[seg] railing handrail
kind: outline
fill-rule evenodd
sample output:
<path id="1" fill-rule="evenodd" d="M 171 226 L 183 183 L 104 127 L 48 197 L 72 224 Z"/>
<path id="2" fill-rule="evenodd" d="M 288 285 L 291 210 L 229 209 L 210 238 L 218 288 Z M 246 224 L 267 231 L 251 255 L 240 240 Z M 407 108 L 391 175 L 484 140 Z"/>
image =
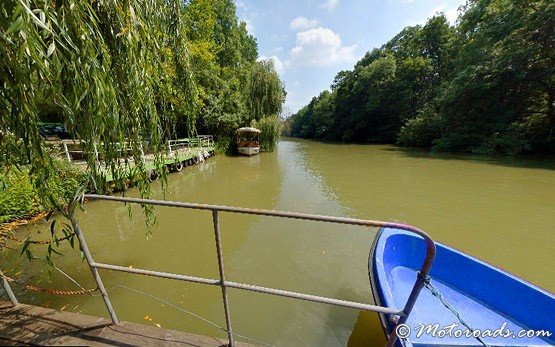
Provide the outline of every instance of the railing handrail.
<path id="1" fill-rule="evenodd" d="M 393 346 L 398 338 L 396 327 L 406 322 L 420 292 L 424 285 L 424 279 L 428 277 L 436 253 L 435 244 L 429 235 L 421 229 L 406 224 L 341 217 L 326 216 L 304 213 L 257 209 L 206 204 L 180 202 L 89 194 L 83 196 L 89 199 L 142 204 L 212 211 L 220 279 L 213 279 L 168 273 L 94 262 L 83 233 L 73 212 L 76 205 L 72 204 L 69 207 L 71 222 L 86 260 L 89 266 L 113 323 L 120 324 L 97 269 L 103 269 L 136 274 L 191 282 L 221 287 L 224 307 L 229 345 L 234 346 L 234 340 L 227 292 L 227 288 L 232 288 L 291 298 L 296 299 L 382 313 L 399 316 L 396 325 L 389 336 L 385 346 Z M 256 215 L 315 221 L 373 227 L 387 227 L 400 229 L 418 234 L 425 240 L 427 249 L 426 257 L 405 306 L 402 310 L 398 309 L 295 292 L 229 281 L 225 279 L 224 264 L 219 225 L 219 211 L 223 212 Z M 18 304 L 8 283 L 4 278 L 3 285 L 14 306 Z"/>
<path id="2" fill-rule="evenodd" d="M 218 254 L 218 260 L 220 271 L 220 280 L 165 273 L 141 269 L 135 269 L 107 264 L 96 263 L 92 261 L 89 265 L 94 269 L 100 268 L 132 273 L 194 282 L 221 286 L 222 290 L 229 343 L 233 346 L 233 335 L 226 291 L 227 287 L 252 291 L 329 304 L 399 316 L 396 326 L 405 323 L 424 284 L 424 279 L 429 275 L 436 251 L 434 242 L 425 231 L 407 224 L 341 217 L 317 215 L 313 214 L 227 206 L 148 199 L 125 197 L 120 197 L 92 194 L 86 194 L 85 198 L 100 200 L 183 208 L 212 211 Z M 323 297 L 300 293 L 233 282 L 225 281 L 224 272 L 223 257 L 221 253 L 221 243 L 219 233 L 218 211 L 224 212 L 276 217 L 325 222 L 372 227 L 386 227 L 399 229 L 411 232 L 420 236 L 425 240 L 427 249 L 426 256 L 405 306 L 402 310 L 391 308 Z M 386 346 L 393 346 L 399 336 L 394 328 L 387 341 Z"/>
<path id="3" fill-rule="evenodd" d="M 168 148 L 170 153 L 172 152 L 174 147 L 185 147 L 189 148 L 196 147 L 201 147 L 205 146 L 210 147 L 214 145 L 213 135 L 197 135 L 196 137 L 171 140 L 167 141 Z"/>
<path id="4" fill-rule="evenodd" d="M 216 210 L 233 213 L 257 215 L 280 217 L 305 220 L 317 221 L 373 227 L 391 227 L 419 233 L 423 233 L 427 236 L 425 232 L 415 227 L 400 223 L 384 222 L 382 221 L 330 216 L 305 213 L 281 211 L 264 209 L 256 209 L 241 207 L 228 206 L 209 204 L 181 202 L 162 200 L 112 196 L 93 194 L 85 194 L 85 198 L 96 200 L 102 200 L 128 203 L 147 204 L 161 206 L 185 208 L 203 210 Z"/>

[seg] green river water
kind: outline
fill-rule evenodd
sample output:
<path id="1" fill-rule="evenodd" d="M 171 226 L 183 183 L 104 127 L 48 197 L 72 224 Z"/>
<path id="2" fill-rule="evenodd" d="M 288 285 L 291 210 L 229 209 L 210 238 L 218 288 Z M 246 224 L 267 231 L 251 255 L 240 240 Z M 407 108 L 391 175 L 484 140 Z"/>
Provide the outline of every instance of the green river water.
<path id="1" fill-rule="evenodd" d="M 428 231 L 435 240 L 449 245 L 511 272 L 551 292 L 555 291 L 555 158 L 507 159 L 438 154 L 374 145 L 343 145 L 283 139 L 275 153 L 265 153 L 251 158 L 218 156 L 169 176 L 165 200 L 183 201 L 406 222 Z M 372 302 L 367 269 L 368 252 L 376 229 L 222 213 L 220 221 L 227 280 L 235 281 L 368 303 Z M 218 276 L 211 212 L 160 207 L 156 209 L 158 224 L 148 240 L 140 207 L 132 207 L 130 220 L 128 208 L 119 203 L 89 202 L 78 216 L 95 261 L 139 268 L 214 278 Z M 233 326 L 237 333 L 271 344 L 282 346 L 333 346 L 379 344 L 382 333 L 374 315 L 343 308 L 234 290 L 230 290 L 230 303 Z M 119 319 L 211 336 L 226 337 L 224 332 L 183 310 L 199 315 L 221 326 L 225 325 L 220 288 L 100 270 Z M 0 252 L 3 272 L 36 285 L 74 290 L 79 289 L 54 268 L 32 265 L 11 250 Z M 60 297 L 23 291 L 14 286 L 21 302 L 108 317 L 100 297 Z M 64 256 L 56 258 L 56 265 L 87 288 L 95 287 L 88 268 L 75 251 L 60 247 Z M 21 229 L 19 236 L 45 234 L 49 233 L 49 224 L 40 223 Z M 156 198 L 165 198 L 157 182 L 154 187 Z M 162 298 L 165 303 L 128 289 L 129 288 Z M 127 196 L 137 196 L 137 191 L 129 190 Z"/>

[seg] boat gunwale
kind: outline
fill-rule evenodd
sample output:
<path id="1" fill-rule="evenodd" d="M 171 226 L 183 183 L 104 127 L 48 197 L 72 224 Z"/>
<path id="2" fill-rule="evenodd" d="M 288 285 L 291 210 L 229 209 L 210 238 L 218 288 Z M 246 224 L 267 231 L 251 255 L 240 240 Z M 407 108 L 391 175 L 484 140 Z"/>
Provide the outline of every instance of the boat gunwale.
<path id="1" fill-rule="evenodd" d="M 385 303 L 389 300 L 382 300 L 379 289 L 378 283 L 376 254 L 379 245 L 389 237 L 396 235 L 401 235 L 409 238 L 418 239 L 425 241 L 420 235 L 392 227 L 384 226 L 379 229 L 373 242 L 369 254 L 368 267 L 371 290 L 375 304 L 384 307 L 391 307 Z M 481 267 L 485 267 L 488 271 L 492 271 L 501 277 L 524 286 L 537 293 L 555 301 L 555 294 L 548 291 L 503 269 L 457 249 L 449 246 L 442 243 L 436 242 L 437 254 L 443 254 L 445 251 L 466 261 L 475 263 Z M 462 295 L 469 296 L 474 301 L 480 303 L 495 312 L 511 320 L 515 320 L 503 312 L 499 312 L 493 307 L 486 302 L 475 297 L 462 288 L 457 289 Z M 393 322 L 389 324 L 387 315 L 379 312 L 380 321 L 386 337 L 394 330 L 397 324 Z M 441 278 L 436 278 L 432 276 L 430 271 L 430 278 L 449 287 L 453 287 L 453 284 L 445 281 Z M 408 340 L 399 339 L 398 346 L 412 346 L 413 344 Z M 395 230 L 395 234 L 391 233 L 383 240 L 385 229 Z M 553 342 L 549 337 L 537 337 L 549 344 Z M 385 270 L 385 264 L 383 264 L 383 271 L 386 281 L 389 279 Z M 391 292 L 388 281 L 388 290 Z M 411 269 L 418 271 L 417 267 Z M 393 297 L 391 297 L 392 304 L 393 304 Z M 380 292 L 385 294 L 385 290 Z M 553 334 L 555 332 L 548 330 Z"/>

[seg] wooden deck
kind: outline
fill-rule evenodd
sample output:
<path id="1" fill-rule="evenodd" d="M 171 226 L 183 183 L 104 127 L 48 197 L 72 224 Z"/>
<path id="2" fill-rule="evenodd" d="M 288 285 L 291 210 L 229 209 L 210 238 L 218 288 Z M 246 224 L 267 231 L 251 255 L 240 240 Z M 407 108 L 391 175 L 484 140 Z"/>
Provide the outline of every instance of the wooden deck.
<path id="1" fill-rule="evenodd" d="M 124 322 L 118 325 L 112 325 L 108 319 L 68 312 L 63 312 L 51 309 L 21 304 L 14 309 L 10 303 L 0 301 L 0 345 L 36 345 L 109 346 L 221 346 L 227 345 L 227 340 L 185 333 L 139 324 Z M 237 346 L 250 346 L 242 343 L 236 343 Z"/>

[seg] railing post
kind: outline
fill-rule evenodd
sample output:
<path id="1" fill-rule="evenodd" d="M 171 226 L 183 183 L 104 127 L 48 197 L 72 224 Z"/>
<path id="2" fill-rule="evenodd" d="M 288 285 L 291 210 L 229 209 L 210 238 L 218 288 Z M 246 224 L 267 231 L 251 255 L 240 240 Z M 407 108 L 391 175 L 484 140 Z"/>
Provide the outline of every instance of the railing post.
<path id="1" fill-rule="evenodd" d="M 227 293 L 227 288 L 225 282 L 224 262 L 223 258 L 223 254 L 221 244 L 221 240 L 219 226 L 219 219 L 218 210 L 212 210 L 214 230 L 215 234 L 215 239 L 217 250 L 218 262 L 220 278 L 220 283 L 222 291 L 222 295 L 224 307 L 226 322 L 227 330 L 228 334 L 229 346 L 234 346 L 234 342 L 232 328 L 230 312 Z"/>
<path id="2" fill-rule="evenodd" d="M 97 285 L 112 321 L 115 324 L 119 324 L 119 321 L 114 310 L 110 301 L 107 293 L 100 276 L 97 268 L 93 265 L 94 261 L 85 240 L 84 236 L 76 219 L 73 213 L 73 207 L 70 207 L 70 219 L 75 233 L 79 241 L 81 250 L 82 250 L 90 269 L 94 279 Z"/>
<path id="3" fill-rule="evenodd" d="M 169 150 L 168 154 L 171 155 L 172 155 L 172 153 L 171 140 L 168 140 L 168 150 Z"/>
<path id="4" fill-rule="evenodd" d="M 6 279 L 4 274 L 1 269 L 0 272 L 0 277 L 2 277 L 3 286 L 13 306 L 15 307 L 19 305 L 19 303 L 12 290 L 7 279 Z"/>
<path id="5" fill-rule="evenodd" d="M 70 162 L 72 161 L 71 156 L 69 152 L 69 150 L 67 146 L 67 143 L 62 140 L 62 142 L 64 149 L 64 153 L 65 151 L 67 161 Z"/>

